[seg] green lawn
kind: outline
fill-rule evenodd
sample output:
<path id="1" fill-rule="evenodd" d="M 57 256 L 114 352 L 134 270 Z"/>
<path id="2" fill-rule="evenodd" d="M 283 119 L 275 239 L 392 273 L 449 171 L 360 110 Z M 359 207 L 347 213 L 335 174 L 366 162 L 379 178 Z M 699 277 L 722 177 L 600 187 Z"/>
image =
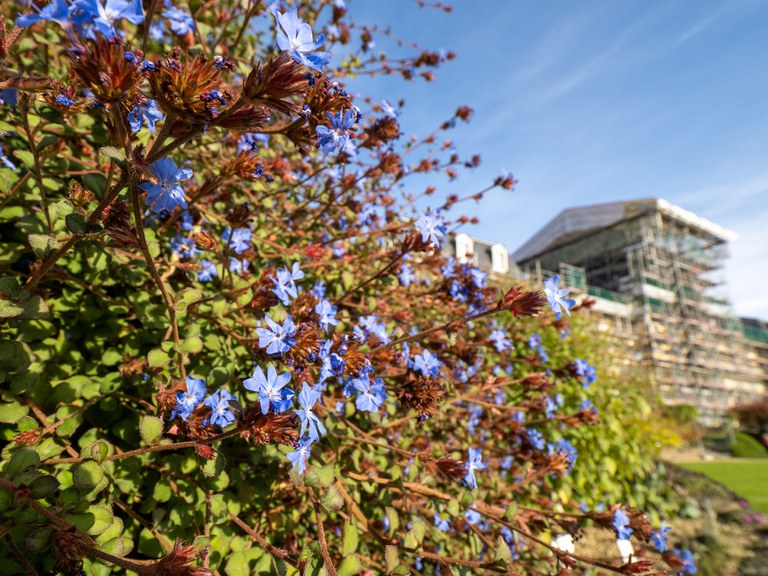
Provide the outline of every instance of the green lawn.
<path id="1" fill-rule="evenodd" d="M 680 463 L 679 465 L 687 469 L 700 472 L 719 482 L 747 500 L 757 512 L 768 513 L 768 459 L 747 462 L 740 461 Z"/>

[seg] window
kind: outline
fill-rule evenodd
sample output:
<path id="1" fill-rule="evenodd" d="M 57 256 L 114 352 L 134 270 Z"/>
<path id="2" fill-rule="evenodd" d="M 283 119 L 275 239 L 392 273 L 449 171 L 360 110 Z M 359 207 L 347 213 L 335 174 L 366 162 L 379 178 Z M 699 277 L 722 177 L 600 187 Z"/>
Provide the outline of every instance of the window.
<path id="1" fill-rule="evenodd" d="M 509 256 L 506 247 L 498 243 L 491 246 L 492 272 L 499 274 L 505 274 L 509 272 Z"/>
<path id="2" fill-rule="evenodd" d="M 474 243 L 470 236 L 462 233 L 463 234 L 457 234 L 455 238 L 456 256 L 457 261 L 461 263 L 471 262 L 473 261 Z"/>

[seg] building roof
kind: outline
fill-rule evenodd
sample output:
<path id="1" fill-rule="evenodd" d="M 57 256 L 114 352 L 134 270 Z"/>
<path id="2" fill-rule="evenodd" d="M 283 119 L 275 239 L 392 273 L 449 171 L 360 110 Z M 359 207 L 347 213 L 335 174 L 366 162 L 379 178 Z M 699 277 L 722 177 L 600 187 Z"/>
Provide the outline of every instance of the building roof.
<path id="1" fill-rule="evenodd" d="M 566 243 L 592 232 L 655 211 L 659 211 L 674 219 L 687 224 L 724 241 L 736 239 L 736 234 L 691 212 L 672 204 L 664 199 L 648 198 L 642 199 L 599 204 L 566 209 L 549 222 L 514 253 L 514 257 L 517 262 L 523 262 L 539 255 L 555 247 Z"/>

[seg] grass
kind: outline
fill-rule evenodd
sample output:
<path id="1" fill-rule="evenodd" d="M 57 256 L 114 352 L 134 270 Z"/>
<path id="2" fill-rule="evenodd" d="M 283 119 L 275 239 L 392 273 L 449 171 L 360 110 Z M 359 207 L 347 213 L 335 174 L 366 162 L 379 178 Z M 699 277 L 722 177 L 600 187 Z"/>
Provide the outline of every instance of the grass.
<path id="1" fill-rule="evenodd" d="M 740 496 L 744 497 L 756 511 L 768 514 L 768 459 L 759 461 L 728 461 L 680 463 L 681 467 L 704 474 L 727 487 Z"/>

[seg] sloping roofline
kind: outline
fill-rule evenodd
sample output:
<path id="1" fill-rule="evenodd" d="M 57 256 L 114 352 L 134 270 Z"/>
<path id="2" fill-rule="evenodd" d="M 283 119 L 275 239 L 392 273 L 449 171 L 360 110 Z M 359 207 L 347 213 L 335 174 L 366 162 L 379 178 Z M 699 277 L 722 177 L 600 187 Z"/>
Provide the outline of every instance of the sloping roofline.
<path id="1" fill-rule="evenodd" d="M 589 233 L 636 217 L 654 210 L 658 210 L 672 218 L 687 224 L 724 241 L 736 240 L 737 234 L 691 212 L 660 198 L 641 199 L 598 204 L 565 209 L 543 227 L 512 254 L 516 262 L 523 262 L 539 255 L 548 250 Z"/>

